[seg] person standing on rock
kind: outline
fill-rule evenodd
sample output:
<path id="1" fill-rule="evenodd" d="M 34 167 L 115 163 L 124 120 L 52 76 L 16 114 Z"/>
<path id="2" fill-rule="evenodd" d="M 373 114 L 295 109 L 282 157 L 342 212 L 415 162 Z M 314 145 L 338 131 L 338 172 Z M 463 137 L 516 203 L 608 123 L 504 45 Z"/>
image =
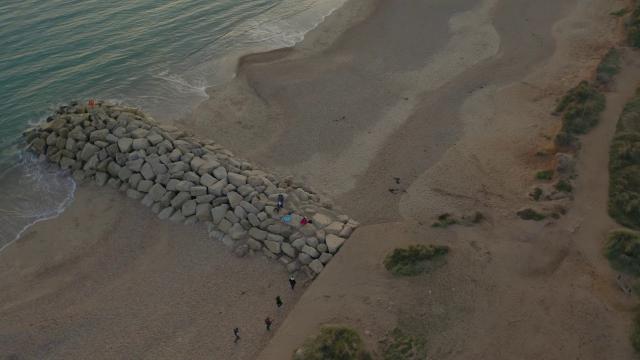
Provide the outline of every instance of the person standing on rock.
<path id="1" fill-rule="evenodd" d="M 277 198 L 277 203 L 276 208 L 278 211 L 284 207 L 284 196 L 281 194 L 279 194 Z"/>
<path id="2" fill-rule="evenodd" d="M 266 330 L 269 331 L 271 330 L 271 326 L 273 322 L 271 318 L 270 320 L 270 317 L 267 317 L 265 320 Z"/>
<path id="3" fill-rule="evenodd" d="M 239 332 L 239 328 L 237 327 L 233 329 L 233 331 L 235 338 L 234 343 L 237 343 L 240 339 Z"/>
<path id="4" fill-rule="evenodd" d="M 289 278 L 289 283 L 292 291 L 293 290 L 294 290 L 296 283 L 296 281 L 293 275 L 292 274 Z"/>
<path id="5" fill-rule="evenodd" d="M 279 309 L 283 304 L 283 303 L 280 296 L 277 296 L 276 299 L 276 304 Z"/>

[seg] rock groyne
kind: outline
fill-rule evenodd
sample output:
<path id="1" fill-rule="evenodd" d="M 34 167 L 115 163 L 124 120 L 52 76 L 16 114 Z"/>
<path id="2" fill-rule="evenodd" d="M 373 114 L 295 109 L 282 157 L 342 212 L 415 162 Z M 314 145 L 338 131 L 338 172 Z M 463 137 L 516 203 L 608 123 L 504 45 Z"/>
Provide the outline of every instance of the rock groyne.
<path id="1" fill-rule="evenodd" d="M 312 277 L 319 274 L 359 224 L 347 216 L 336 214 L 329 203 L 300 182 L 289 177 L 283 178 L 256 168 L 251 163 L 235 158 L 231 152 L 212 142 L 196 138 L 173 126 L 162 125 L 136 108 L 91 101 L 88 105 L 76 103 L 62 106 L 42 124 L 25 131 L 24 136 L 29 149 L 68 170 L 79 183 L 94 182 L 99 186 L 110 186 L 139 201 L 157 215 L 159 219 L 188 224 L 207 223 L 209 236 L 224 243 L 238 256 L 260 253 L 283 264 L 291 272 L 303 271 Z"/>

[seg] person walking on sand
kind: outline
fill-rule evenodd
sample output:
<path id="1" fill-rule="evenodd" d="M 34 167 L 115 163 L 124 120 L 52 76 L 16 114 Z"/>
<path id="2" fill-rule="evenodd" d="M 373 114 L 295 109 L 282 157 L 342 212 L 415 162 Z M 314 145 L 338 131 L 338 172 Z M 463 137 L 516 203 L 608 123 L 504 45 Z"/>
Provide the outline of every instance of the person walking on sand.
<path id="1" fill-rule="evenodd" d="M 239 328 L 237 327 L 233 329 L 233 331 L 235 338 L 234 343 L 237 343 L 240 339 L 239 332 Z"/>
<path id="2" fill-rule="evenodd" d="M 289 283 L 292 291 L 293 290 L 294 290 L 296 283 L 296 281 L 293 275 L 292 274 L 289 278 Z"/>
<path id="3" fill-rule="evenodd" d="M 277 296 L 276 299 L 276 304 L 279 309 L 283 304 L 283 303 L 280 296 Z"/>
<path id="4" fill-rule="evenodd" d="M 270 320 L 270 317 L 267 317 L 265 320 L 266 330 L 269 331 L 271 330 L 271 326 L 273 322 L 271 318 Z"/>

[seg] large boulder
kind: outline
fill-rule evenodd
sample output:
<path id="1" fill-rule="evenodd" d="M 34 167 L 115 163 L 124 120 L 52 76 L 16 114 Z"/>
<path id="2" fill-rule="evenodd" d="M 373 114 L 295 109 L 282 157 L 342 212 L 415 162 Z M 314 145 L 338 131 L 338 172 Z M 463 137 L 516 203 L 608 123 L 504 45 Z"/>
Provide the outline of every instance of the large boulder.
<path id="1" fill-rule="evenodd" d="M 327 246 L 330 253 L 335 254 L 342 245 L 344 243 L 345 239 L 332 234 L 328 234 L 330 235 L 327 235 L 325 241 Z"/>

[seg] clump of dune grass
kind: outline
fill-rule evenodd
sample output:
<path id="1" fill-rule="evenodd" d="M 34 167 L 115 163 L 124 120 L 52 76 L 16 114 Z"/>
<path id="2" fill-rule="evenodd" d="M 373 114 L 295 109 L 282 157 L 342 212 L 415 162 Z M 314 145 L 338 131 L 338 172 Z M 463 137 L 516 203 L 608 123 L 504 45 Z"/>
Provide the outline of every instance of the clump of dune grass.
<path id="1" fill-rule="evenodd" d="M 313 338 L 307 340 L 302 347 L 295 352 L 293 359 L 298 360 L 372 360 L 372 356 L 365 350 L 363 341 L 358 333 L 354 330 L 350 328 L 342 326 L 326 326 L 321 329 L 319 334 Z"/>
<path id="2" fill-rule="evenodd" d="M 598 123 L 601 112 L 605 109 L 605 97 L 594 85 L 587 81 L 582 81 L 575 87 L 568 91 L 566 95 L 560 100 L 555 110 L 556 113 L 561 114 L 563 123 L 561 132 L 572 135 L 581 134 L 585 134 Z"/>
<path id="3" fill-rule="evenodd" d="M 435 228 L 446 228 L 452 225 L 458 224 L 458 220 L 457 220 L 452 216 L 453 215 L 448 213 L 444 213 L 440 215 L 439 215 L 436 222 L 434 222 L 431 226 Z"/>
<path id="4" fill-rule="evenodd" d="M 553 170 L 541 170 L 543 171 L 538 171 L 535 176 L 536 179 L 539 180 L 550 180 L 553 178 L 554 172 Z"/>
<path id="5" fill-rule="evenodd" d="M 382 360 L 421 360 L 426 358 L 426 342 L 422 339 L 410 335 L 406 333 L 399 328 L 395 328 L 382 343 Z"/>
<path id="6" fill-rule="evenodd" d="M 393 274 L 399 276 L 414 276 L 426 272 L 430 267 L 434 261 L 449 253 L 449 247 L 445 246 L 431 245 L 412 245 L 407 248 L 398 248 L 386 256 L 384 263 L 387 270 Z"/>
<path id="7" fill-rule="evenodd" d="M 609 84 L 612 80 L 614 76 L 620 72 L 620 55 L 619 51 L 615 48 L 611 48 L 606 54 L 599 64 L 596 71 L 596 78 L 597 82 L 603 85 Z"/>
<path id="8" fill-rule="evenodd" d="M 539 221 L 544 220 L 547 216 L 533 209 L 529 208 L 518 211 L 516 214 L 518 216 L 522 219 L 524 220 L 528 220 Z"/>
<path id="9" fill-rule="evenodd" d="M 610 147 L 609 174 L 610 178 L 609 191 L 609 215 L 621 224 L 636 229 L 640 229 L 640 92 L 635 97 L 627 103 L 618 121 L 616 131 Z"/>
<path id="10" fill-rule="evenodd" d="M 627 230 L 615 230 L 609 233 L 608 240 L 606 244 L 604 252 L 612 267 L 616 270 L 636 276 L 640 275 L 640 235 L 635 232 Z"/>
<path id="11" fill-rule="evenodd" d="M 569 181 L 562 179 L 558 181 L 554 186 L 557 191 L 568 193 L 571 193 L 573 189 L 573 187 Z"/>
<path id="12" fill-rule="evenodd" d="M 637 2 L 626 25 L 627 32 L 627 36 L 629 44 L 634 47 L 640 47 L 640 2 L 635 1 Z"/>

